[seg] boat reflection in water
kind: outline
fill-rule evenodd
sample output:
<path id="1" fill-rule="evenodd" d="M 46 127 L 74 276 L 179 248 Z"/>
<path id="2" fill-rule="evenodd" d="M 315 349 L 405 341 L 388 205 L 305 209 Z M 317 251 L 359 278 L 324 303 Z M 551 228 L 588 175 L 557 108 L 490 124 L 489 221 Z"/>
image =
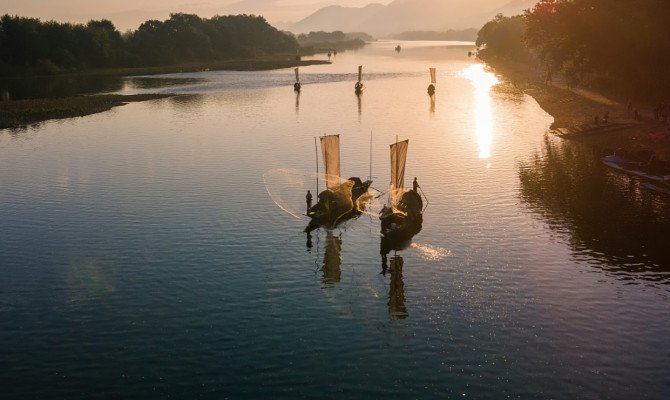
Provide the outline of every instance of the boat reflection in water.
<path id="1" fill-rule="evenodd" d="M 390 267 L 386 262 L 386 255 L 383 256 L 382 273 L 385 276 L 388 271 L 390 274 L 390 278 L 388 304 L 389 314 L 392 318 L 399 319 L 405 319 L 408 315 L 405 303 L 405 294 L 403 276 L 403 269 L 404 261 L 402 257 L 398 255 L 393 256 L 390 260 Z"/>
<path id="2" fill-rule="evenodd" d="M 327 232 L 325 247 L 325 252 L 323 260 L 323 264 L 321 270 L 323 274 L 322 283 L 327 285 L 341 282 L 341 254 L 342 242 L 340 238 L 336 236 L 330 231 Z"/>

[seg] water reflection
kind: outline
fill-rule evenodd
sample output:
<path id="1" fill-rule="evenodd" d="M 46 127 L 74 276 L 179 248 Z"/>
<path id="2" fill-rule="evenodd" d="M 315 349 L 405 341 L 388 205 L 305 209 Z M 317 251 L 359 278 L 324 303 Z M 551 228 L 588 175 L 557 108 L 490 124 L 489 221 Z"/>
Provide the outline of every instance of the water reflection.
<path id="1" fill-rule="evenodd" d="M 470 80 L 475 89 L 474 93 L 475 99 L 475 123 L 476 135 L 479 152 L 479 158 L 484 159 L 490 158 L 491 152 L 493 130 L 490 91 L 493 86 L 500 83 L 493 73 L 484 71 L 484 64 L 474 64 L 463 71 L 462 75 Z"/>
<path id="2" fill-rule="evenodd" d="M 362 121 L 361 120 L 362 108 L 362 96 L 358 95 L 357 96 L 357 103 L 358 109 L 357 107 L 358 115 L 358 122 Z"/>
<path id="3" fill-rule="evenodd" d="M 147 90 L 202 82 L 205 79 L 195 78 L 151 77 L 132 77 L 89 75 L 80 75 L 76 76 L 52 76 L 0 79 L 0 101 L 45 98 L 57 98 L 88 94 L 119 92 L 126 94 L 135 93 L 139 90 Z"/>
<path id="4" fill-rule="evenodd" d="M 405 305 L 405 294 L 403 276 L 403 269 L 404 261 L 402 257 L 398 255 L 391 257 L 390 262 L 390 268 L 386 262 L 386 256 L 383 254 L 382 275 L 386 276 L 386 272 L 390 272 L 390 278 L 388 302 L 389 315 L 393 318 L 398 319 L 403 319 L 408 316 L 407 309 Z"/>
<path id="5" fill-rule="evenodd" d="M 433 94 L 434 95 L 430 95 L 430 113 L 431 115 L 435 113 L 435 95 Z"/>
<path id="6" fill-rule="evenodd" d="M 340 238 L 334 235 L 328 230 L 325 242 L 325 252 L 323 260 L 323 265 L 321 269 L 323 276 L 322 283 L 327 285 L 340 282 L 341 278 L 341 250 L 342 242 Z"/>
<path id="7" fill-rule="evenodd" d="M 119 91 L 123 86 L 123 78 L 119 77 L 91 76 L 82 75 L 84 76 L 64 76 L 0 79 L 0 92 L 2 92 L 2 100 L 19 100 L 26 99 L 66 97 L 84 94 Z"/>
<path id="8" fill-rule="evenodd" d="M 301 92 L 297 91 L 295 93 L 295 114 L 298 115 L 299 113 L 300 101 L 299 103 L 300 97 L 300 93 Z"/>
<path id="9" fill-rule="evenodd" d="M 574 143 L 545 137 L 543 148 L 529 160 L 519 164 L 520 197 L 530 208 L 544 219 L 552 230 L 567 233 L 575 261 L 588 263 L 625 280 L 636 279 L 670 282 L 670 256 L 667 241 L 670 236 L 670 206 L 667 198 L 644 190 L 637 179 L 606 170 L 599 161 L 600 154 L 594 149 Z"/>

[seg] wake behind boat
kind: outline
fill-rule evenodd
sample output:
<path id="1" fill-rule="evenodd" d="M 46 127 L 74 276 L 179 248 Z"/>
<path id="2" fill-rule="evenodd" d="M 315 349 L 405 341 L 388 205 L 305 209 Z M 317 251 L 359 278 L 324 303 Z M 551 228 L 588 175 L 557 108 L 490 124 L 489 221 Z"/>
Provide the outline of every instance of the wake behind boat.
<path id="1" fill-rule="evenodd" d="M 317 195 L 318 201 L 314 206 L 308 208 L 307 215 L 311 219 L 304 231 L 309 232 L 321 226 L 331 229 L 336 227 L 339 223 L 360 215 L 364 209 L 366 204 L 373 197 L 367 193 L 371 184 L 371 180 L 362 181 L 359 177 L 352 177 L 344 181 L 340 177 L 340 154 L 339 135 L 328 135 L 320 137 L 321 147 L 326 179 L 326 189 Z"/>

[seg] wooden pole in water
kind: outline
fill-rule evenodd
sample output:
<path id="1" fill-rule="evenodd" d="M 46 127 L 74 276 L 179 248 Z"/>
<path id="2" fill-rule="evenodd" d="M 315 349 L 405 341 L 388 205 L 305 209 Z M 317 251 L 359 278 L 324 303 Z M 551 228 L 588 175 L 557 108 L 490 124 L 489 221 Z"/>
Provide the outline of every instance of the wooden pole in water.
<path id="1" fill-rule="evenodd" d="M 318 173 L 319 175 L 318 162 L 318 152 L 317 139 L 318 138 L 314 137 L 315 149 L 316 170 L 316 193 L 318 198 L 319 190 L 319 180 Z"/>

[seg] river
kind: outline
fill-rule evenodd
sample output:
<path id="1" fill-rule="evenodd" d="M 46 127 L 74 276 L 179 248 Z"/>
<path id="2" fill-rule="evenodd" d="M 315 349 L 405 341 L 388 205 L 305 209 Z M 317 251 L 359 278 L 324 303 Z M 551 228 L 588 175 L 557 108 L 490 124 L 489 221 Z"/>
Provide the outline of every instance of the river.
<path id="1" fill-rule="evenodd" d="M 398 398 L 663 398 L 670 393 L 670 303 L 669 199 L 603 167 L 597 149 L 547 136 L 552 119 L 533 100 L 468 57 L 469 45 L 444 42 L 403 42 L 399 53 L 395 42 L 375 42 L 358 51 L 338 52 L 332 63 L 301 68 L 302 92 L 293 93 L 293 70 L 257 72 L 210 71 L 123 80 L 106 88 L 119 93 L 176 93 L 178 97 L 125 105 L 103 113 L 0 132 L 0 378 L 5 398 Z M 340 133 L 342 175 L 367 177 L 372 169 L 373 186 L 383 194 L 389 181 L 389 144 L 409 138 L 406 182 L 416 176 L 427 201 L 422 230 L 408 248 L 389 255 L 390 271 L 382 272 L 378 218 L 373 211 L 328 232 L 322 228 L 305 236 L 304 190 L 316 191 L 315 136 Z M 429 67 L 437 68 L 437 94 L 428 97 Z M 363 65 L 364 93 L 354 95 L 357 65 Z"/>

